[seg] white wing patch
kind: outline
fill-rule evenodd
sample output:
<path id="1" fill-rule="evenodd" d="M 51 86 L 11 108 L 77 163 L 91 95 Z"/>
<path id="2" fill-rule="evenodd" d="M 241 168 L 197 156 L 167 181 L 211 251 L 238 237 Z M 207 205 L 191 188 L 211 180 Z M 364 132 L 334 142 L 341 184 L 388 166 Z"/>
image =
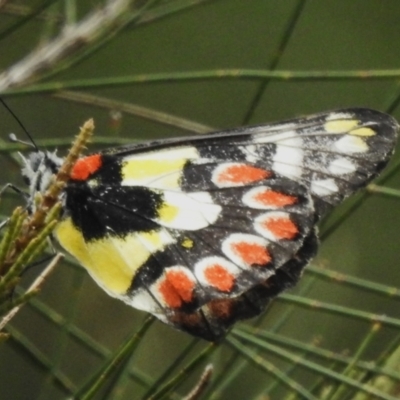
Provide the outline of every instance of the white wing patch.
<path id="1" fill-rule="evenodd" d="M 329 164 L 328 169 L 332 174 L 340 176 L 341 175 L 355 172 L 356 170 L 356 166 L 353 162 L 346 158 L 342 157 L 341 157 L 334 160 Z"/>
<path id="2" fill-rule="evenodd" d="M 358 153 L 362 153 L 367 152 L 369 148 L 362 138 L 358 136 L 346 135 L 338 139 L 334 144 L 334 148 L 341 153 L 348 154 Z"/>
<path id="3" fill-rule="evenodd" d="M 303 142 L 300 137 L 296 137 L 284 140 L 282 145 L 280 141 L 276 148 L 276 152 L 273 158 L 273 169 L 280 174 L 287 177 L 292 178 L 300 178 L 302 174 L 303 158 L 303 153 L 302 146 Z"/>
<path id="4" fill-rule="evenodd" d="M 159 211 L 159 217 L 157 221 L 160 225 L 171 228 L 193 231 L 201 229 L 213 224 L 221 213 L 222 207 L 214 203 L 209 193 L 205 192 L 196 192 L 188 193 L 168 191 L 164 191 L 164 202 Z"/>
<path id="5" fill-rule="evenodd" d="M 253 136 L 254 141 L 259 144 L 266 143 L 276 143 L 276 150 L 273 156 L 273 162 L 272 167 L 274 171 L 284 176 L 291 178 L 298 178 L 302 176 L 303 156 L 303 149 L 302 151 L 303 142 L 302 138 L 294 131 L 289 131 L 285 132 L 279 132 L 275 134 L 266 135 L 258 134 Z"/>
<path id="6" fill-rule="evenodd" d="M 311 186 L 311 192 L 315 195 L 322 197 L 331 195 L 338 191 L 338 187 L 336 184 L 334 179 L 330 178 L 327 179 L 315 180 L 312 181 Z"/>

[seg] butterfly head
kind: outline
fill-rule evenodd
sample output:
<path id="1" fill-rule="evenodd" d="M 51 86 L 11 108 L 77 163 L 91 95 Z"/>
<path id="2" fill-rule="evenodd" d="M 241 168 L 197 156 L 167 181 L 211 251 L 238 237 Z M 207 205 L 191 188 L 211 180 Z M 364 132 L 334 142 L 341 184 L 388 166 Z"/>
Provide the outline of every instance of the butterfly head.
<path id="1" fill-rule="evenodd" d="M 44 193 L 50 185 L 52 178 L 58 171 L 63 161 L 63 159 L 56 155 L 56 151 L 52 152 L 34 151 L 26 157 L 20 154 L 23 163 L 22 174 L 24 181 L 29 187 L 29 197 L 32 203 L 29 207 L 32 211 L 35 202 L 33 201 L 38 193 Z"/>

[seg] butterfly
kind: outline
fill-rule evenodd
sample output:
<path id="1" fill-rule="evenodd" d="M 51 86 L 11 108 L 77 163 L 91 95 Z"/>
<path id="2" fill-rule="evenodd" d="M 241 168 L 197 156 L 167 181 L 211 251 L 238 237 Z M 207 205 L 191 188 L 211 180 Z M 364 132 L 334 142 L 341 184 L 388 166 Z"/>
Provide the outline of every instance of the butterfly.
<path id="1" fill-rule="evenodd" d="M 297 283 L 304 268 L 316 254 L 318 246 L 316 223 L 331 209 L 358 189 L 364 186 L 384 168 L 394 150 L 399 125 L 391 116 L 369 109 L 356 108 L 339 110 L 271 124 L 240 128 L 201 136 L 154 141 L 106 150 L 78 159 L 62 195 L 63 215 L 55 230 L 55 236 L 63 248 L 75 257 L 107 293 L 138 309 L 149 312 L 165 323 L 209 341 L 219 340 L 237 321 L 260 315 L 276 295 Z M 25 158 L 22 173 L 29 185 L 30 197 L 44 191 L 64 160 L 54 153 L 35 151 Z"/>

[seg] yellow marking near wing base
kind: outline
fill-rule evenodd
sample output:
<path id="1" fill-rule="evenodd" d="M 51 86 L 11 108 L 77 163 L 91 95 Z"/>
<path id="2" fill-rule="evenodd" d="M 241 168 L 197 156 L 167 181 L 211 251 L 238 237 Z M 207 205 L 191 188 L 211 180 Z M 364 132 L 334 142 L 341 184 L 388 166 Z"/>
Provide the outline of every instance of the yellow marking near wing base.
<path id="1" fill-rule="evenodd" d="M 132 179 L 137 180 L 150 179 L 183 169 L 182 168 L 186 161 L 185 159 L 165 160 L 160 160 L 153 159 L 149 160 L 132 160 L 125 162 L 123 166 L 122 171 L 123 180 L 128 180 Z"/>
<path id="2" fill-rule="evenodd" d="M 161 249 L 166 245 L 174 242 L 174 240 L 164 231 L 160 232 L 154 231 L 150 231 L 152 232 L 146 232 L 138 233 L 135 235 L 139 235 L 142 243 L 153 252 L 154 252 Z"/>
<path id="3" fill-rule="evenodd" d="M 173 205 L 164 202 L 158 210 L 158 215 L 160 220 L 164 222 L 169 223 L 173 221 L 178 215 L 180 210 L 179 208 Z"/>
<path id="4" fill-rule="evenodd" d="M 358 125 L 358 121 L 356 120 L 335 120 L 333 121 L 329 121 L 324 124 L 324 129 L 329 133 L 342 133 L 347 132 L 357 127 Z"/>
<path id="5" fill-rule="evenodd" d="M 75 228 L 70 218 L 67 218 L 59 223 L 56 228 L 55 233 L 60 244 L 64 248 L 76 258 L 88 271 L 99 285 L 111 295 L 115 297 L 125 294 L 132 282 L 132 280 L 137 271 L 149 257 L 154 252 L 161 249 L 172 240 L 157 232 L 141 233 L 132 234 L 124 238 L 110 237 L 89 242 L 85 241 L 80 231 Z"/>

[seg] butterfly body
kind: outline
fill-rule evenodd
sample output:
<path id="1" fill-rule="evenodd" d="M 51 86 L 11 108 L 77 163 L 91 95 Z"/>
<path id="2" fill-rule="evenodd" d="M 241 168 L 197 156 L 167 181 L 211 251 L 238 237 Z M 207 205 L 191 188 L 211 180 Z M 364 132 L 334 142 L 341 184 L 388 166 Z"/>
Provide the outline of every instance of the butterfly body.
<path id="1" fill-rule="evenodd" d="M 386 164 L 394 148 L 398 126 L 394 119 L 384 114 L 366 109 L 350 109 L 327 113 L 280 123 L 239 129 L 190 138 L 164 140 L 109 150 L 78 159 L 63 195 L 64 216 L 54 232 L 60 244 L 79 261 L 106 292 L 139 309 L 152 313 L 164 322 L 208 340 L 219 339 L 235 321 L 260 314 L 272 298 L 297 282 L 304 267 L 316 253 L 318 243 L 315 225 L 326 212 L 356 190 L 371 180 Z M 39 178 L 28 160 L 24 175 L 31 184 L 31 197 L 38 190 L 43 190 L 45 173 Z M 57 170 L 59 163 L 56 157 L 52 169 Z"/>

